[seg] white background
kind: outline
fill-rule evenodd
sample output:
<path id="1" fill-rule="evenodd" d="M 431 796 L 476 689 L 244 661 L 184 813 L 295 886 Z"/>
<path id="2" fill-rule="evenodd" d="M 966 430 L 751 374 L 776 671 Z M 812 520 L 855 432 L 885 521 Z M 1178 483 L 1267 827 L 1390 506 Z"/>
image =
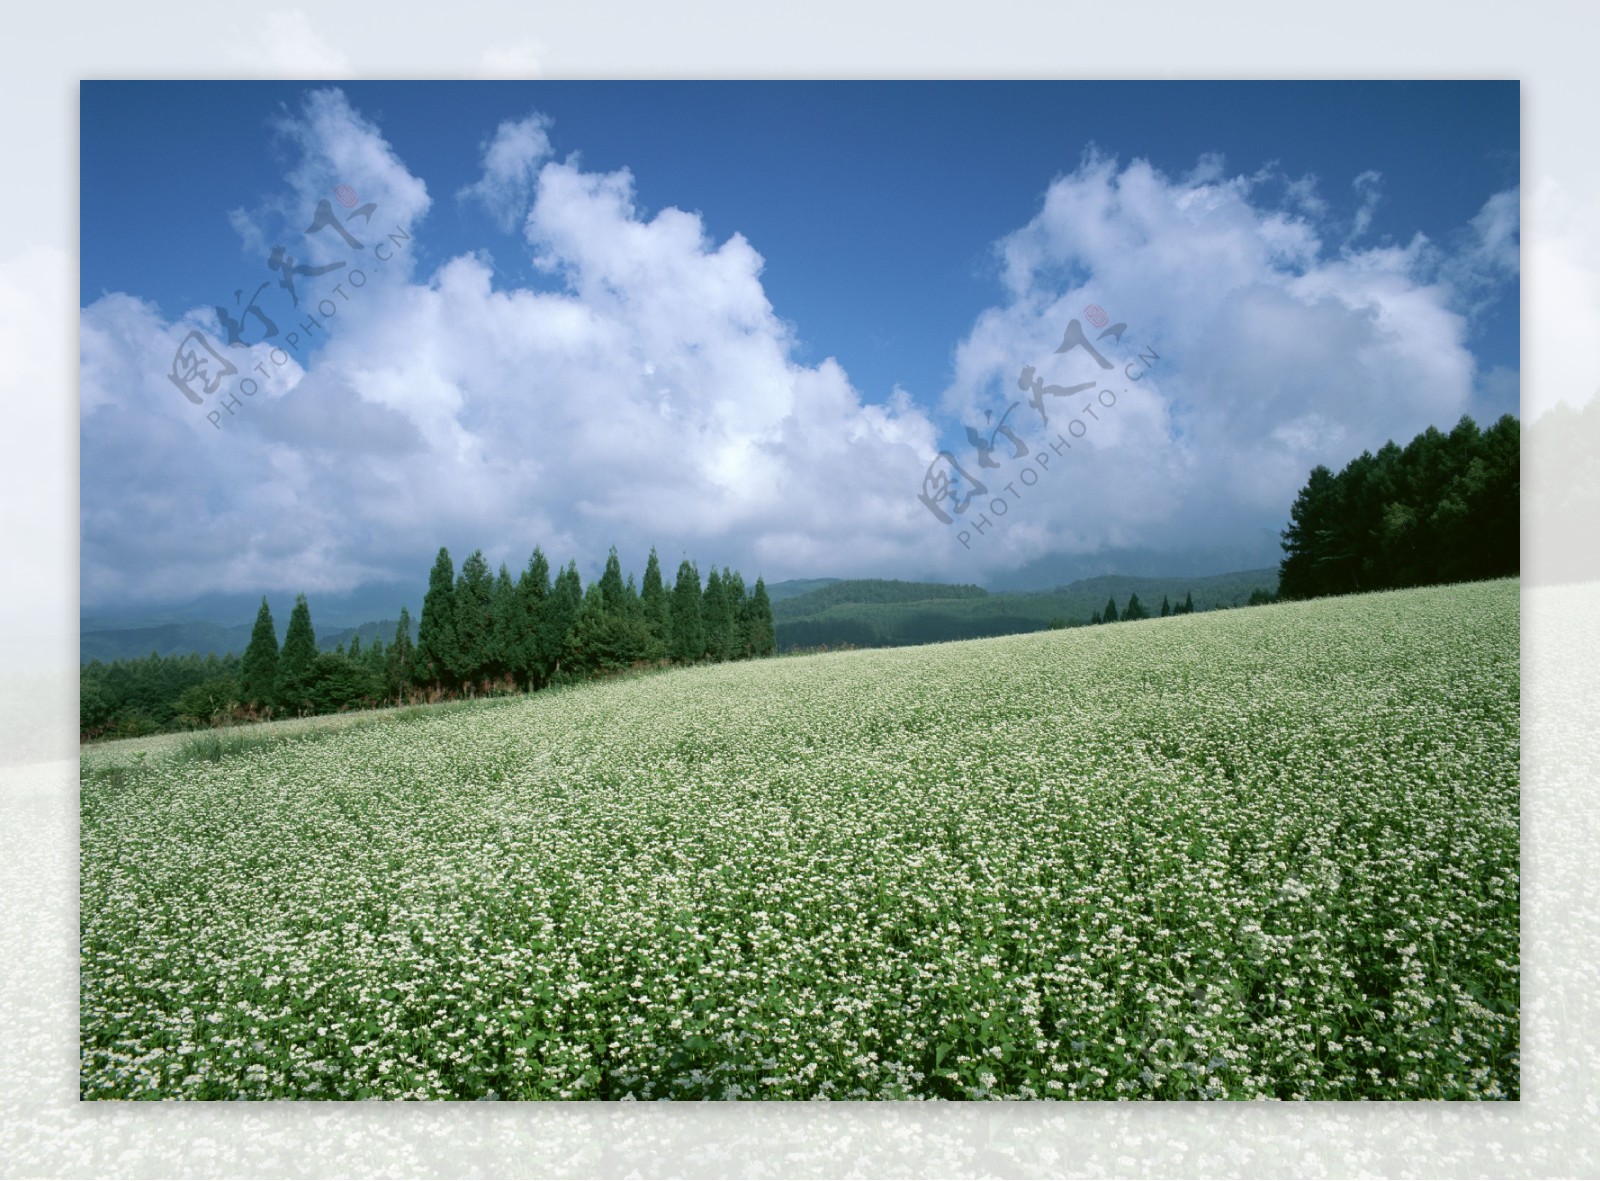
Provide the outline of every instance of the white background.
<path id="1" fill-rule="evenodd" d="M 626 1106 L 87 1105 L 76 1102 L 77 228 L 77 81 L 83 78 L 853 77 L 1024 78 L 1517 78 L 1523 81 L 1523 417 L 1528 422 L 1559 399 L 1579 407 L 1600 388 L 1600 158 L 1594 126 L 1600 5 L 1362 2 L 1312 7 L 1257 3 L 988 3 L 967 8 L 861 3 L 603 3 L 577 8 L 467 0 L 437 7 L 338 3 L 279 9 L 266 4 L 24 4 L 9 8 L 0 52 L 5 185 L 0 190 L 0 527 L 6 556 L 0 604 L 0 1176 L 448 1176 L 1239 1175 L 1593 1176 L 1599 1173 L 1600 907 L 1590 867 L 1599 833 L 1600 586 L 1524 592 L 1524 1100 L 1517 1105 L 1101 1106 L 1094 1105 Z M 1526 547 L 1590 545 L 1590 538 L 1552 536 L 1526 520 Z M 1524 479 L 1577 480 L 1578 473 L 1543 470 Z M 174 168 L 196 146 L 173 143 Z"/>

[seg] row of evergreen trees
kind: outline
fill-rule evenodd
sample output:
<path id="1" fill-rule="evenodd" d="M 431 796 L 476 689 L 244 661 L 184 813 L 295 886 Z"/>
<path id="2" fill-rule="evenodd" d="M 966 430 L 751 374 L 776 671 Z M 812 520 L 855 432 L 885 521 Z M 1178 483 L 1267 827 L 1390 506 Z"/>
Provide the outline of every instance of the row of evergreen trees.
<path id="1" fill-rule="evenodd" d="M 1402 449 L 1391 441 L 1375 454 L 1365 452 L 1335 475 L 1319 464 L 1294 502 L 1283 540 L 1278 592 L 1285 598 L 1303 598 L 1508 576 L 1518 573 L 1520 562 L 1520 423 L 1508 414 L 1483 431 L 1466 415 L 1447 436 L 1431 426 Z"/>
<path id="2" fill-rule="evenodd" d="M 364 648 L 357 633 L 347 653 L 342 643 L 333 651 L 319 651 L 302 595 L 291 618 L 290 632 L 279 660 L 263 666 L 260 655 L 266 644 L 276 651 L 270 611 L 266 619 L 267 636 L 262 635 L 260 615 L 253 636 L 257 648 L 248 675 L 240 654 L 163 656 L 154 653 L 144 658 L 91 662 L 80 670 L 80 736 L 85 740 L 108 737 L 128 737 L 208 726 L 220 720 L 255 721 L 276 712 L 329 713 L 404 698 L 408 684 L 394 656 L 413 647 L 409 643 L 388 648 L 380 641 Z"/>
<path id="3" fill-rule="evenodd" d="M 296 598 L 281 651 L 270 611 L 264 596 L 242 661 L 234 703 L 252 715 L 326 713 L 400 696 L 408 677 L 405 654 L 410 649 L 409 620 L 404 607 L 394 645 L 387 651 L 380 640 L 363 652 L 359 634 L 354 637 L 348 654 L 341 646 L 332 653 L 319 651 L 306 597 L 302 594 Z"/>
<path id="4" fill-rule="evenodd" d="M 774 655 L 776 648 L 772 608 L 762 578 L 750 589 L 736 570 L 712 568 L 703 584 L 696 564 L 683 560 L 671 589 L 665 585 L 656 551 L 651 550 L 641 585 L 623 574 L 613 546 L 600 579 L 584 589 L 575 560 L 552 576 L 547 557 L 536 547 L 526 568 L 514 580 L 505 564 L 493 575 L 480 549 L 466 559 L 458 575 L 447 549 L 439 549 L 414 637 L 409 610 L 402 608 L 391 644 L 376 641 L 363 650 L 357 635 L 349 652 L 318 652 L 306 597 L 297 597 L 281 651 L 265 597 L 239 670 L 238 703 L 253 712 L 321 713 L 379 700 L 537 689 L 553 683 L 576 680 L 640 664 L 737 660 Z"/>
<path id="5" fill-rule="evenodd" d="M 1119 614 L 1114 596 L 1109 597 L 1104 609 L 1093 612 L 1089 621 L 1091 625 L 1122 621 L 1128 621 L 1151 618 L 1150 612 L 1140 601 L 1136 593 L 1130 593 L 1129 601 Z M 1192 593 L 1186 593 L 1185 601 L 1174 607 L 1164 593 L 1159 610 L 1159 617 L 1163 618 L 1175 615 L 1194 613 Z"/>

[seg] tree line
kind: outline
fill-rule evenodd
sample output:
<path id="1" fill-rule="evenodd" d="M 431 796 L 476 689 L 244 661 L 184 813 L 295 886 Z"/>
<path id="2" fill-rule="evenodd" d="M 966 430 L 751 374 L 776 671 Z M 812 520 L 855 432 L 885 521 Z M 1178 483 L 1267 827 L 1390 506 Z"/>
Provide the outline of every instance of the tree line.
<path id="1" fill-rule="evenodd" d="M 80 731 L 83 738 L 130 737 L 206 724 L 217 710 L 237 701 L 237 683 L 241 661 L 238 654 L 219 656 L 214 653 L 204 657 L 194 654 L 166 656 L 152 655 L 142 659 L 91 662 L 80 670 Z"/>
<path id="2" fill-rule="evenodd" d="M 1286 600 L 1502 577 L 1518 574 L 1520 543 L 1520 424 L 1507 414 L 1483 431 L 1466 415 L 1447 436 L 1431 426 L 1402 449 L 1391 440 L 1375 454 L 1364 452 L 1336 475 L 1319 464 L 1291 507 L 1289 528 L 1283 532 L 1279 592 Z"/>
<path id="3" fill-rule="evenodd" d="M 1152 618 L 1152 613 L 1139 599 L 1135 592 L 1130 594 L 1128 602 L 1119 613 L 1114 595 L 1109 597 L 1105 607 L 1092 612 L 1088 625 L 1139 620 Z M 1186 593 L 1183 603 L 1172 604 L 1164 593 L 1155 617 L 1164 618 L 1194 613 L 1196 609 L 1191 591 Z M 1246 606 L 1258 606 L 1279 601 L 1279 594 L 1258 586 L 1250 592 Z M 1072 626 L 1064 619 L 1052 622 L 1052 628 Z M 1233 606 L 1238 607 L 1238 599 L 1234 597 Z"/>
<path id="4" fill-rule="evenodd" d="M 641 666 L 771 657 L 776 649 L 772 607 L 762 578 L 749 588 L 737 570 L 711 568 L 703 582 L 697 564 L 684 559 L 670 588 L 652 548 L 641 583 L 624 576 L 613 546 L 600 579 L 584 588 L 575 561 L 554 573 L 539 547 L 515 579 L 505 564 L 492 574 L 481 550 L 467 557 L 458 575 L 446 547 L 435 559 L 418 624 L 403 607 L 391 641 L 362 645 L 359 635 L 332 652 L 319 651 L 306 596 L 297 596 L 281 648 L 265 596 L 243 657 L 151 658 L 85 666 L 81 676 L 80 727 L 84 737 L 133 734 L 237 720 L 325 713 L 380 704 L 533 690 Z"/>
<path id="5" fill-rule="evenodd" d="M 1151 618 L 1151 613 L 1140 601 L 1136 592 L 1130 594 L 1128 602 L 1119 614 L 1114 596 L 1110 596 L 1104 608 L 1093 612 L 1089 621 L 1090 625 L 1123 621 L 1130 621 Z M 1191 593 L 1186 594 L 1185 601 L 1175 606 L 1171 605 L 1167 596 L 1163 595 L 1159 610 L 1159 618 L 1191 613 L 1195 610 Z M 1253 592 L 1252 605 L 1257 601 Z"/>
<path id="6" fill-rule="evenodd" d="M 772 606 L 761 578 L 749 589 L 738 571 L 713 566 L 703 582 L 697 565 L 685 558 L 669 591 L 655 549 L 651 550 L 641 584 L 624 578 L 613 546 L 600 579 L 585 589 L 574 561 L 551 577 L 549 564 L 538 547 L 515 581 L 505 564 L 492 576 L 480 550 L 469 556 L 457 577 L 447 550 L 441 547 L 430 576 L 414 651 L 407 656 L 409 684 L 435 692 L 488 691 L 499 685 L 532 691 L 562 679 L 580 678 L 641 663 L 723 661 L 770 656 L 776 651 Z"/>

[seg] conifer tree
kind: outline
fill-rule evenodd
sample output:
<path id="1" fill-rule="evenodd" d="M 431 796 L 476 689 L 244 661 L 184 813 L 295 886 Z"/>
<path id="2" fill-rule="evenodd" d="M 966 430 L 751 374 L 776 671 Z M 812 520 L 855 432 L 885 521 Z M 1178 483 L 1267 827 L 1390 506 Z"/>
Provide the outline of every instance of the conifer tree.
<path id="1" fill-rule="evenodd" d="M 620 618 L 624 613 L 624 598 L 625 590 L 616 547 L 612 545 L 610 549 L 598 586 L 603 599 L 603 606 L 606 614 Z"/>
<path id="2" fill-rule="evenodd" d="M 269 607 L 264 595 L 241 666 L 241 696 L 244 702 L 252 706 L 269 707 L 275 703 L 279 648 Z"/>
<path id="3" fill-rule="evenodd" d="M 374 636 L 372 640 L 362 645 L 362 657 L 361 666 L 373 691 L 375 700 L 382 703 L 391 696 L 387 677 L 388 658 L 383 638 L 380 634 Z"/>
<path id="4" fill-rule="evenodd" d="M 702 620 L 701 587 L 697 568 L 686 559 L 681 562 L 672 594 L 671 611 L 671 652 L 674 659 L 682 663 L 692 663 L 699 660 L 705 653 L 705 634 Z"/>
<path id="5" fill-rule="evenodd" d="M 1148 619 L 1148 613 L 1139 600 L 1136 592 L 1130 594 L 1130 599 L 1121 616 L 1123 621 Z"/>
<path id="6" fill-rule="evenodd" d="M 758 576 L 752 596 L 750 611 L 750 634 L 749 645 L 752 656 L 760 658 L 774 655 L 777 650 L 774 619 L 770 600 L 762 577 Z"/>
<path id="7" fill-rule="evenodd" d="M 651 634 L 666 652 L 670 637 L 670 615 L 669 596 L 663 584 L 660 565 L 656 550 L 652 547 L 644 574 L 641 592 L 641 606 L 644 620 Z"/>
<path id="8" fill-rule="evenodd" d="M 278 708 L 286 712 L 298 714 L 311 711 L 316 661 L 318 653 L 307 600 L 303 593 L 296 598 L 289 622 L 283 647 L 279 655 L 276 685 L 276 697 Z"/>
<path id="9" fill-rule="evenodd" d="M 581 608 L 583 593 L 581 578 L 574 559 L 558 574 L 549 596 L 543 606 L 539 631 L 539 643 L 543 677 L 548 682 L 563 670 L 562 658 L 565 654 L 568 640 L 576 625 Z"/>
<path id="10" fill-rule="evenodd" d="M 710 569 L 702 597 L 702 624 L 705 635 L 705 649 L 707 658 L 714 661 L 728 660 L 731 638 L 729 631 L 729 611 L 722 578 L 714 564 Z"/>
<path id="11" fill-rule="evenodd" d="M 535 689 L 543 684 L 552 660 L 547 660 L 543 644 L 544 606 L 552 591 L 548 561 L 537 545 L 516 584 L 516 638 L 511 657 L 512 669 L 519 683 L 526 689 Z"/>
<path id="12" fill-rule="evenodd" d="M 750 645 L 750 628 L 751 598 L 740 573 L 724 566 L 723 571 L 724 594 L 728 604 L 730 619 L 729 628 L 730 642 L 728 660 L 748 659 L 753 655 Z"/>
<path id="13" fill-rule="evenodd" d="M 1288 599 L 1313 597 L 1329 590 L 1325 570 L 1336 532 L 1338 512 L 1338 488 L 1333 474 L 1326 466 L 1317 465 L 1291 507 L 1289 528 L 1284 531 L 1282 547 L 1286 555 L 1280 564 L 1280 592 Z"/>
<path id="14" fill-rule="evenodd" d="M 607 666 L 604 649 L 610 625 L 616 622 L 616 617 L 609 613 L 606 594 L 600 583 L 593 583 L 585 591 L 573 625 L 566 637 L 563 648 L 563 668 L 576 675 L 591 674 Z"/>
<path id="15" fill-rule="evenodd" d="M 455 586 L 454 607 L 457 651 L 457 662 L 451 670 L 456 683 L 473 688 L 487 675 L 491 661 L 493 577 L 481 550 L 476 550 L 465 560 Z"/>
<path id="16" fill-rule="evenodd" d="M 519 613 L 516 598 L 516 589 L 506 564 L 502 562 L 494 584 L 491 602 L 491 637 L 488 676 L 497 681 L 512 673 L 519 641 Z"/>
<path id="17" fill-rule="evenodd" d="M 1186 598 L 1182 609 L 1185 614 L 1193 613 L 1194 609 L 1191 592 L 1186 592 Z"/>
<path id="18" fill-rule="evenodd" d="M 381 634 L 375 636 L 371 642 L 362 646 L 362 662 L 373 682 L 380 689 L 379 697 L 387 697 L 389 693 L 387 672 L 388 660 L 383 639 Z"/>
<path id="19" fill-rule="evenodd" d="M 415 647 L 411 635 L 411 621 L 407 607 L 402 605 L 393 640 L 386 654 L 384 681 L 388 692 L 399 698 L 413 678 L 415 653 Z"/>
<path id="20" fill-rule="evenodd" d="M 605 614 L 603 608 L 597 616 L 589 609 L 586 595 L 586 606 L 579 619 L 578 642 L 585 668 L 597 672 L 626 668 L 641 662 L 661 659 L 661 649 L 636 610 L 633 614 L 620 616 Z M 595 591 L 595 600 L 603 605 L 603 596 Z"/>
<path id="21" fill-rule="evenodd" d="M 1168 597 L 1164 592 L 1160 607 L 1159 617 L 1164 618 L 1169 617 L 1172 613 Z"/>
<path id="22" fill-rule="evenodd" d="M 1102 618 L 1103 622 L 1117 622 L 1120 618 L 1115 604 L 1114 597 L 1110 597 L 1105 607 L 1102 612 Z"/>
<path id="23" fill-rule="evenodd" d="M 444 686 L 453 684 L 453 670 L 460 662 L 455 626 L 455 580 L 453 563 L 446 548 L 442 546 L 430 573 L 429 586 L 424 599 L 415 657 L 417 682 Z"/>

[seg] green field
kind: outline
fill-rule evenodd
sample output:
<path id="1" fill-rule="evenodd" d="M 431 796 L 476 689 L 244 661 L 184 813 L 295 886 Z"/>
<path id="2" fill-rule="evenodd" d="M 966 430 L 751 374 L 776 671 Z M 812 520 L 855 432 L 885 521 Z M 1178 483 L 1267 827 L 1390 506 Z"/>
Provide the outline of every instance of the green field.
<path id="1" fill-rule="evenodd" d="M 422 711 L 206 756 L 177 744 L 86 756 L 81 795 L 81 1096 L 225 1098 L 1519 1098 L 1519 610 L 1515 580 L 1269 606 L 997 639 L 703 667 L 434 713 Z"/>

